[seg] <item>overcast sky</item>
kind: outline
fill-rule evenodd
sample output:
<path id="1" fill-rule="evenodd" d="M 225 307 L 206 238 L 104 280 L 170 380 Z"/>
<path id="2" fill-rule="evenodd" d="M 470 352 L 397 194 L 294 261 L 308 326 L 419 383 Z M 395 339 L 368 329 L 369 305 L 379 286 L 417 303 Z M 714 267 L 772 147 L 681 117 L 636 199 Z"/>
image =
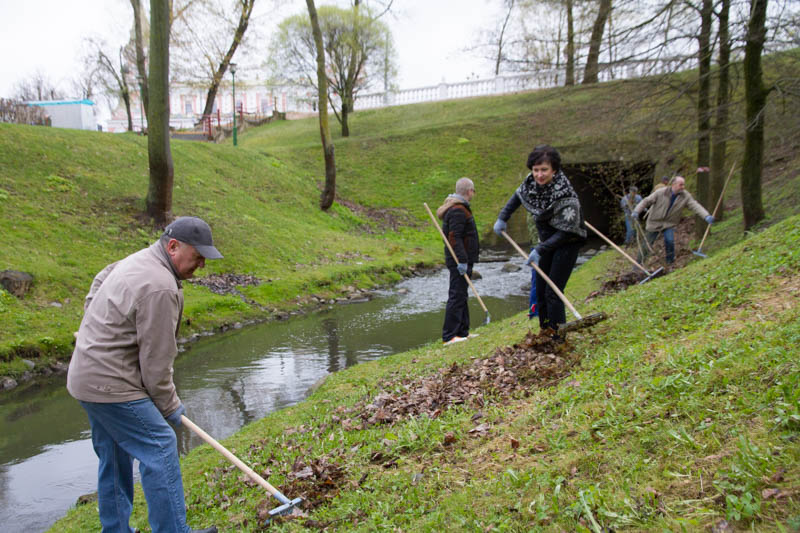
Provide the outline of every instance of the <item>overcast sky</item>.
<path id="1" fill-rule="evenodd" d="M 4 51 L 0 65 L 0 96 L 10 96 L 17 81 L 39 70 L 66 92 L 70 92 L 70 81 L 79 69 L 82 39 L 97 35 L 117 47 L 126 41 L 132 24 L 132 12 L 128 0 L 0 0 L 0 50 Z M 488 29 L 494 24 L 499 0 L 394 0 L 393 17 L 385 20 L 392 28 L 399 59 L 399 88 L 411 88 L 437 84 L 443 80 L 452 82 L 474 77 L 484 78 L 491 77 L 491 65 L 462 50 L 473 45 L 480 29 Z M 266 33 L 278 21 L 274 17 L 261 15 L 257 20 Z M 296 13 L 305 9 L 305 1 L 291 0 L 284 13 Z M 272 0 L 261 0 L 262 6 L 267 7 Z M 316 1 L 318 6 L 328 2 Z"/>

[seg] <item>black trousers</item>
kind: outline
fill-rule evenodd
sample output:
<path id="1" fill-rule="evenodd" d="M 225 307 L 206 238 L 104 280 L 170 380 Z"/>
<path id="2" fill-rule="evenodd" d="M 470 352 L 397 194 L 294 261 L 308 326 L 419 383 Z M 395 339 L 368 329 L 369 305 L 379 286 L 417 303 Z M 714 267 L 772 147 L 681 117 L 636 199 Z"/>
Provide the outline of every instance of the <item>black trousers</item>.
<path id="1" fill-rule="evenodd" d="M 561 246 L 551 253 L 543 254 L 538 266 L 543 270 L 559 289 L 563 293 L 568 280 L 576 263 L 580 248 L 582 243 L 578 242 Z M 544 279 L 537 272 L 536 283 L 537 307 L 539 314 L 539 321 L 541 329 L 551 328 L 558 329 L 558 325 L 566 323 L 565 305 Z"/>
<path id="2" fill-rule="evenodd" d="M 445 311 L 445 319 L 443 327 L 442 338 L 445 343 L 455 336 L 466 337 L 469 335 L 469 327 L 470 323 L 468 305 L 468 284 L 463 275 L 459 274 L 457 268 L 453 267 L 448 267 L 449 273 L 449 286 L 448 299 Z M 469 265 L 467 274 L 471 275 L 473 265 Z"/>

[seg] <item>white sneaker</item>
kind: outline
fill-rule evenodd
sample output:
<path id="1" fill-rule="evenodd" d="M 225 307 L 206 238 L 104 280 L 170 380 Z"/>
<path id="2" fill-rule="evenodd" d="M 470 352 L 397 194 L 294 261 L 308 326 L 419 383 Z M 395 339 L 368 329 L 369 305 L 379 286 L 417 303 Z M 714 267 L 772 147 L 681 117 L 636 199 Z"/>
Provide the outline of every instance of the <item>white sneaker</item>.
<path id="1" fill-rule="evenodd" d="M 444 341 L 443 344 L 446 345 L 454 344 L 455 343 L 468 340 L 468 337 L 463 337 L 455 336 L 448 341 Z"/>

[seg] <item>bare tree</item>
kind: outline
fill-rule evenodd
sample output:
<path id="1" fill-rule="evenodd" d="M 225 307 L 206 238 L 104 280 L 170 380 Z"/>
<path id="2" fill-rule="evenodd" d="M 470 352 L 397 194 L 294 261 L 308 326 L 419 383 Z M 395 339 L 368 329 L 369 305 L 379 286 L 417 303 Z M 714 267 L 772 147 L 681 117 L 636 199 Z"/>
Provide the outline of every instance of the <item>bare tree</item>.
<path id="1" fill-rule="evenodd" d="M 711 204 L 709 179 L 711 150 L 711 62 L 713 48 L 711 42 L 713 9 L 712 0 L 702 0 L 698 10 L 700 17 L 700 30 L 697 36 L 698 46 L 698 85 L 697 108 L 697 153 L 696 157 L 697 171 L 696 200 L 708 210 Z M 695 233 L 698 238 L 702 238 L 705 228 L 699 215 L 695 224 Z"/>
<path id="2" fill-rule="evenodd" d="M 109 93 L 115 95 L 121 99 L 125 107 L 128 124 L 127 130 L 132 132 L 133 128 L 129 80 L 128 80 L 130 72 L 124 59 L 124 47 L 120 47 L 117 60 L 111 59 L 105 49 L 106 45 L 102 40 L 89 39 L 87 43 L 93 50 L 92 54 L 96 60 L 100 74 L 100 78 L 101 82 Z"/>
<path id="3" fill-rule="evenodd" d="M 135 55 L 141 98 L 145 116 L 149 108 L 149 97 L 147 87 L 148 83 L 146 67 L 146 55 L 143 42 L 143 14 L 140 0 L 130 0 L 133 11 L 134 19 L 134 39 Z"/>
<path id="4" fill-rule="evenodd" d="M 745 145 L 741 179 L 741 190 L 744 224 L 744 229 L 749 230 L 765 217 L 762 200 L 762 183 L 761 176 L 763 165 L 764 139 L 764 112 L 769 91 L 764 85 L 761 61 L 761 57 L 766 37 L 767 0 L 751 0 L 745 47 L 744 67 L 746 120 Z"/>
<path id="5" fill-rule="evenodd" d="M 574 27 L 573 4 L 573 0 L 565 0 L 566 17 L 567 25 L 567 41 L 565 54 L 566 58 L 565 86 L 571 86 L 575 84 L 575 36 Z"/>
<path id="6" fill-rule="evenodd" d="M 54 85 L 43 71 L 38 70 L 31 75 L 16 82 L 13 92 L 12 98 L 17 100 L 24 101 L 59 100 L 64 98 L 64 93 Z"/>
<path id="7" fill-rule="evenodd" d="M 174 171 L 170 145 L 169 130 L 170 107 L 169 102 L 169 45 L 170 23 L 170 0 L 150 0 L 150 14 L 151 18 L 150 31 L 149 91 L 150 101 L 148 116 L 149 186 L 146 201 L 146 213 L 159 225 L 165 225 L 171 213 Z"/>
<path id="8" fill-rule="evenodd" d="M 249 24 L 255 0 L 238 0 L 237 3 L 240 9 L 238 23 L 231 42 L 222 59 L 216 67 L 211 79 L 211 83 L 208 89 L 206 101 L 203 112 L 204 115 L 210 115 L 213 111 L 214 102 L 220 84 L 238 47 L 242 41 Z"/>
<path id="9" fill-rule="evenodd" d="M 174 78 L 188 84 L 206 88 L 206 97 L 202 113 L 206 115 L 213 113 L 218 92 L 235 54 L 248 51 L 255 0 L 183 0 L 182 4 L 174 6 L 172 33 L 171 37 L 173 52 L 172 70 Z"/>
<path id="10" fill-rule="evenodd" d="M 315 45 L 316 53 L 318 102 L 320 131 L 323 148 L 325 165 L 325 184 L 320 199 L 320 208 L 325 211 L 332 205 L 335 198 L 335 190 L 336 172 L 334 146 L 330 133 L 327 110 L 328 106 L 327 91 L 328 93 L 324 44 L 314 0 L 306 0 L 309 15 L 311 30 Z"/>
<path id="11" fill-rule="evenodd" d="M 727 151 L 727 140 L 729 132 L 730 80 L 730 69 L 731 43 L 729 29 L 730 0 L 721 0 L 720 10 L 717 16 L 719 28 L 718 33 L 718 41 L 719 45 L 715 123 L 712 130 L 711 181 L 710 189 L 712 202 L 719 198 L 723 191 L 726 174 L 725 168 Z M 719 220 L 724 219 L 724 209 L 722 209 L 714 216 Z"/>
<path id="12" fill-rule="evenodd" d="M 583 84 L 598 83 L 600 49 L 602 44 L 602 39 L 606 22 L 610 15 L 612 8 L 612 4 L 611 0 L 599 0 L 599 5 L 597 15 L 593 26 L 589 44 L 589 48 L 584 73 Z"/>

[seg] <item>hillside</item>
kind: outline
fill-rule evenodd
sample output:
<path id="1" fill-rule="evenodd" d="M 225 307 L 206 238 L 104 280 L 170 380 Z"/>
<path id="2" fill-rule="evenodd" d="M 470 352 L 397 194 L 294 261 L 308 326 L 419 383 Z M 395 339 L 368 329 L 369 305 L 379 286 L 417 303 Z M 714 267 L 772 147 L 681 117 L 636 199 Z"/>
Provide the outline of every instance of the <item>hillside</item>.
<path id="1" fill-rule="evenodd" d="M 573 275 L 566 292 L 583 314 L 603 310 L 611 317 L 593 329 L 575 333 L 561 349 L 536 336 L 522 315 L 481 328 L 479 338 L 445 348 L 437 343 L 332 374 L 308 400 L 246 426 L 224 443 L 291 497 L 306 497 L 305 516 L 274 525 L 273 530 L 424 531 L 797 530 L 800 526 L 800 446 L 800 373 L 795 348 L 800 342 L 800 159 L 799 110 L 797 99 L 772 97 L 768 111 L 765 180 L 766 221 L 743 236 L 737 178 L 726 195 L 726 219 L 715 227 L 704 249 L 710 255 L 649 283 L 597 296 L 595 290 L 628 266 L 610 252 L 598 255 Z M 174 141 L 175 175 L 174 212 L 207 218 L 225 259 L 210 263 L 202 275 L 242 281 L 235 293 L 217 294 L 202 285 L 187 283 L 182 335 L 275 316 L 312 304 L 310 294 L 338 295 L 349 286 L 368 287 L 397 280 L 414 264 L 441 262 L 441 243 L 428 222 L 421 202 L 437 205 L 461 175 L 476 181 L 475 214 L 485 239 L 497 213 L 524 173 L 524 158 L 532 146 L 545 141 L 561 149 L 566 163 L 650 162 L 656 176 L 682 171 L 691 179 L 695 149 L 693 106 L 685 85 L 644 79 L 513 95 L 390 108 L 354 114 L 350 139 L 336 137 L 339 202 L 326 214 L 316 208 L 322 171 L 316 121 L 277 122 L 242 134 L 239 147 Z M 147 184 L 146 139 L 134 136 L 0 125 L 0 268 L 29 271 L 36 277 L 32 292 L 21 300 L 0 291 L 0 376 L 24 374 L 23 355 L 42 365 L 68 358 L 84 295 L 95 273 L 103 266 L 152 242 L 160 233 L 141 218 Z M 182 459 L 190 523 L 196 527 L 217 523 L 223 531 L 257 531 L 274 501 L 248 482 L 205 445 Z M 100 527 L 92 504 L 74 508 L 51 531 L 91 531 Z M 798 73 L 797 53 L 773 57 L 767 72 L 771 80 Z M 735 107 L 730 161 L 741 158 L 741 110 Z M 146 506 L 138 487 L 132 526 L 147 531 Z"/>
<path id="2" fill-rule="evenodd" d="M 481 337 L 453 346 L 432 345 L 334 373 L 308 400 L 254 422 L 224 443 L 290 497 L 306 497 L 304 515 L 269 527 L 271 531 L 673 531 L 793 531 L 800 527 L 800 443 L 800 365 L 795 354 L 800 338 L 800 219 L 797 215 L 710 257 L 663 277 L 579 306 L 586 312 L 604 310 L 611 318 L 591 330 L 570 335 L 566 347 L 557 348 L 533 336 L 523 315 L 481 328 Z M 216 452 L 205 445 L 189 453 L 182 464 L 190 521 L 196 527 L 215 523 L 224 531 L 260 531 L 267 511 L 277 505 L 262 488 L 252 486 Z M 97 528 L 95 506 L 87 505 L 72 511 L 51 530 L 77 532 Z M 575 273 L 576 286 L 582 286 L 606 269 L 609 251 Z M 146 529 L 146 508 L 139 488 L 132 526 Z"/>
<path id="3" fill-rule="evenodd" d="M 271 124 L 243 133 L 239 147 L 173 141 L 175 168 L 174 214 L 202 216 L 210 222 L 225 260 L 210 263 L 201 275 L 252 276 L 262 283 L 238 287 L 238 293 L 216 294 L 199 285 L 186 284 L 186 307 L 182 335 L 224 327 L 235 322 L 265 319 L 309 303 L 310 293 L 332 297 L 348 286 L 366 287 L 398 279 L 404 266 L 440 261 L 440 243 L 428 223 L 421 202 L 437 205 L 461 175 L 470 176 L 476 183 L 475 216 L 489 243 L 495 238 L 489 231 L 496 214 L 524 174 L 524 159 L 532 145 L 547 141 L 561 149 L 565 162 L 650 161 L 657 175 L 681 171 L 691 179 L 694 115 L 690 98 L 661 81 L 644 79 L 496 97 L 477 98 L 354 113 L 350 139 L 335 135 L 339 200 L 327 214 L 316 208 L 322 172 L 317 122 L 312 119 Z M 82 299 L 94 274 L 107 264 L 153 241 L 160 233 L 141 219 L 148 179 L 146 139 L 131 135 L 115 135 L 0 124 L 0 233 L 4 236 L 0 268 L 27 271 L 36 277 L 32 293 L 20 300 L 3 293 L 0 302 L 0 360 L 0 375 L 18 375 L 26 369 L 17 356 L 66 359 L 81 315 Z M 800 115 L 796 99 L 774 99 L 768 111 L 765 200 L 768 216 L 763 228 L 797 212 L 794 196 L 798 189 L 798 123 L 782 117 Z M 773 80 L 797 72 L 796 52 L 774 57 L 767 71 Z M 741 239 L 740 224 L 724 225 L 707 247 L 709 251 Z M 740 152 L 741 121 L 734 121 L 729 153 L 734 161 Z M 727 194 L 729 209 L 739 202 L 736 179 Z"/>

